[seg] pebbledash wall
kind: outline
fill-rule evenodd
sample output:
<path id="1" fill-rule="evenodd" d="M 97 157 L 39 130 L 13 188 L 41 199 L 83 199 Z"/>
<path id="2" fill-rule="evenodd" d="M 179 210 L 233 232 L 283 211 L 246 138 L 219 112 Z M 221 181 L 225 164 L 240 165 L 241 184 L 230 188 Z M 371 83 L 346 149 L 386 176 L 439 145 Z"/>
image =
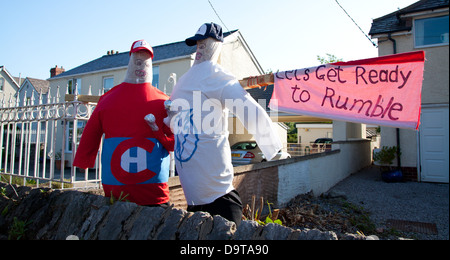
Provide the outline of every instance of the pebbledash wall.
<path id="1" fill-rule="evenodd" d="M 259 197 L 263 197 L 265 202 L 268 201 L 276 207 L 283 207 L 292 199 L 298 195 L 307 193 L 311 191 L 316 197 L 327 191 L 339 182 L 347 177 L 372 163 L 370 139 L 363 140 L 341 141 L 333 143 L 333 149 L 327 152 L 277 161 L 234 167 L 235 175 L 233 183 L 240 195 L 244 206 L 251 203 L 254 194 L 259 202 Z M 187 205 L 185 200 L 183 191 L 178 177 L 172 177 L 169 181 L 171 201 L 176 207 L 185 209 Z"/>

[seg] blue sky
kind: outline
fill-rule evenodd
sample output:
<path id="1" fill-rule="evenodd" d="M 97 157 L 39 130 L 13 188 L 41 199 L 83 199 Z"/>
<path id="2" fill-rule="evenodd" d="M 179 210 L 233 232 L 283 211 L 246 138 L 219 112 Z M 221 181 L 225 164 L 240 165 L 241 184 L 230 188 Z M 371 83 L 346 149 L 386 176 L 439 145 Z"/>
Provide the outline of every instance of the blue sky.
<path id="1" fill-rule="evenodd" d="M 205 22 L 215 22 L 222 25 L 225 31 L 239 29 L 264 70 L 281 71 L 316 66 L 318 63 L 316 55 L 325 56 L 327 52 L 347 61 L 377 56 L 377 50 L 337 4 L 335 0 L 317 0 L 313 1 L 299 0 L 210 0 L 224 23 L 220 21 L 207 0 L 138 0 L 130 1 L 108 0 L 79 0 L 75 1 L 61 0 L 24 0 L 20 1 L 0 0 L 3 29 L 0 39 L 0 66 L 4 65 L 13 76 L 30 77 L 44 79 L 49 77 L 49 70 L 56 65 L 61 66 L 68 70 L 105 55 L 108 50 L 123 52 L 128 51 L 133 41 L 144 38 L 153 46 L 180 41 L 195 34 L 198 28 Z M 368 35 L 373 19 L 380 17 L 416 2 L 418 0 L 337 0 Z"/>

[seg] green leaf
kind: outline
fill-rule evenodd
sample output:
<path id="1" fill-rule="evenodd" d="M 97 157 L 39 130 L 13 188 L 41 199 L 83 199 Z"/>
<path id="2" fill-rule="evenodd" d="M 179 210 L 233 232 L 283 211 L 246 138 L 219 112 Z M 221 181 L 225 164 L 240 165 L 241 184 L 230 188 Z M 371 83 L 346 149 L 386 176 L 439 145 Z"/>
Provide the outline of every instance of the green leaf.
<path id="1" fill-rule="evenodd" d="M 266 224 L 271 223 L 273 223 L 272 219 L 270 217 L 266 217 L 265 222 Z"/>

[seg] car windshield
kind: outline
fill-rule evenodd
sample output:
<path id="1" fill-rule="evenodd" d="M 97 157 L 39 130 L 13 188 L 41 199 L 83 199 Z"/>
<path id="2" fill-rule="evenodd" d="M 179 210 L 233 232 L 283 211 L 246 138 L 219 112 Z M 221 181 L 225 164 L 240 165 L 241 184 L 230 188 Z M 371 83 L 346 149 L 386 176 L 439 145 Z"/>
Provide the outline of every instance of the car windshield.
<path id="1" fill-rule="evenodd" d="M 324 143 L 328 144 L 333 142 L 333 140 L 328 138 L 324 138 L 320 139 L 316 139 L 314 143 Z"/>
<path id="2" fill-rule="evenodd" d="M 239 142 L 241 143 L 237 143 L 232 146 L 231 145 L 231 149 L 238 150 L 251 150 L 256 148 L 257 146 L 258 145 L 254 142 Z"/>

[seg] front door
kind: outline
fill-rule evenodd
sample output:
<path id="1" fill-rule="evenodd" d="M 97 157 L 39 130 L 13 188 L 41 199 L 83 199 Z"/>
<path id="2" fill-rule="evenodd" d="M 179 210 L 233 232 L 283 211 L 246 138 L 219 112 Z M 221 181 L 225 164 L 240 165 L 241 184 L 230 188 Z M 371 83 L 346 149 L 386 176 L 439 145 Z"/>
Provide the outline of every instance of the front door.
<path id="1" fill-rule="evenodd" d="M 432 182 L 449 183 L 449 110 L 448 105 L 444 107 L 423 107 L 422 110 L 420 132 L 420 152 L 421 174 L 421 181 L 428 182 Z"/>

